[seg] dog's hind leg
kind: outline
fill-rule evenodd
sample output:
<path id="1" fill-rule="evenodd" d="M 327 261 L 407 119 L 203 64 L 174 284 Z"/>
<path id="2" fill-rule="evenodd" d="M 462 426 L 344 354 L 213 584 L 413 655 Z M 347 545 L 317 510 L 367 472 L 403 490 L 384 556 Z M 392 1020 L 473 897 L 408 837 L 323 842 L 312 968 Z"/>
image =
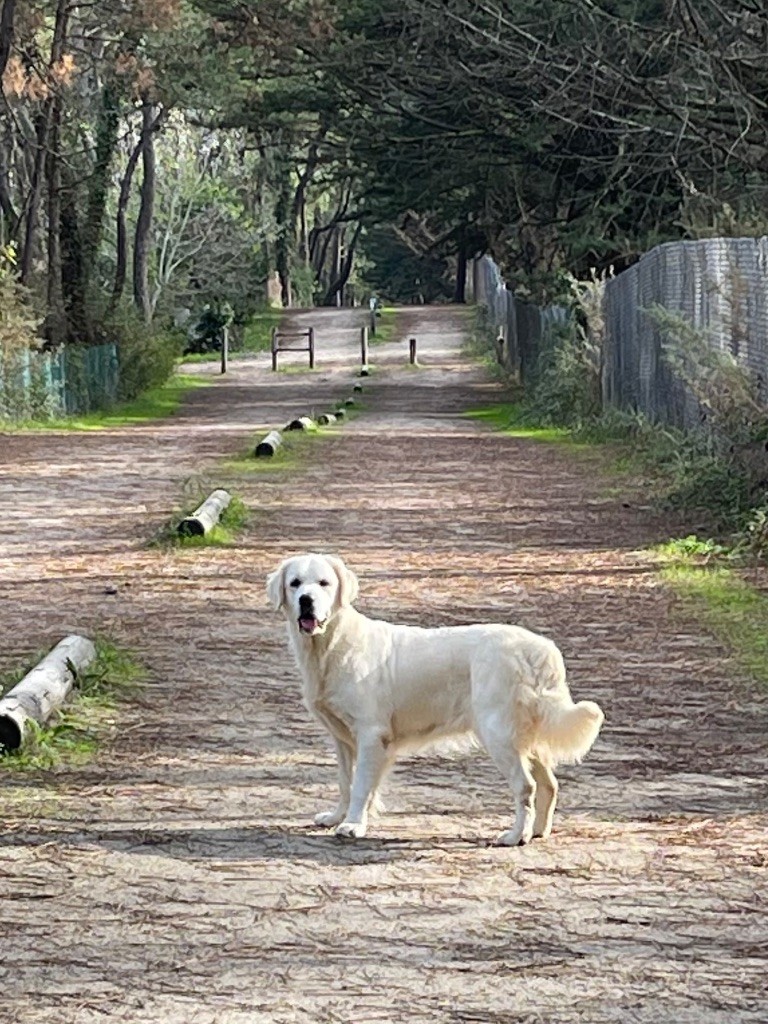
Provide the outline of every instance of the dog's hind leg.
<path id="1" fill-rule="evenodd" d="M 338 805 L 334 810 L 320 813 L 315 816 L 315 824 L 328 827 L 337 825 L 345 819 L 349 805 L 352 773 L 353 769 L 353 752 L 351 748 L 334 737 L 333 741 L 337 759 L 338 779 L 340 795 Z"/>
<path id="2" fill-rule="evenodd" d="M 335 834 L 341 838 L 361 838 L 365 835 L 370 804 L 375 799 L 377 790 L 385 774 L 395 760 L 391 747 L 387 746 L 379 735 L 368 735 L 358 739 L 357 757 L 348 809 L 345 820 L 338 825 Z"/>
<path id="3" fill-rule="evenodd" d="M 536 782 L 531 772 L 528 757 L 522 754 L 513 747 L 510 737 L 486 725 L 483 721 L 479 720 L 476 726 L 478 735 L 489 754 L 511 787 L 515 800 L 515 819 L 514 826 L 500 835 L 497 840 L 497 844 L 510 846 L 527 844 L 531 840 L 534 830 L 534 805 L 536 793 Z"/>
<path id="4" fill-rule="evenodd" d="M 536 785 L 535 796 L 535 813 L 533 827 L 533 837 L 547 838 L 550 834 L 555 810 L 559 785 L 550 767 L 534 756 L 531 760 L 531 771 Z"/>

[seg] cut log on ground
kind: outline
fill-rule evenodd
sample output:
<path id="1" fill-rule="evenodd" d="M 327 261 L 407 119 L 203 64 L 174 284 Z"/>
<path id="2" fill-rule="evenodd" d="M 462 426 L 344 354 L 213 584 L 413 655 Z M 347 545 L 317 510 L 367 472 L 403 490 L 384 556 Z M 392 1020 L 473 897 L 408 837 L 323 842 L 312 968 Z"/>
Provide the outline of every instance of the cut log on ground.
<path id="1" fill-rule="evenodd" d="M 330 413 L 319 415 L 318 420 L 318 425 L 330 425 L 334 424 L 337 420 L 337 415 Z"/>
<path id="2" fill-rule="evenodd" d="M 70 635 L 57 644 L 50 653 L 0 700 L 0 748 L 6 751 L 16 750 L 23 744 L 25 725 L 30 719 L 42 726 L 64 702 L 72 689 L 77 674 L 93 662 L 96 656 L 96 650 L 92 641 L 85 637 L 77 635 Z"/>
<path id="3" fill-rule="evenodd" d="M 313 421 L 310 417 L 305 416 L 299 417 L 289 422 L 285 429 L 289 431 L 305 431 L 310 429 L 314 426 Z"/>
<path id="4" fill-rule="evenodd" d="M 182 536 L 205 536 L 218 522 L 221 515 L 230 503 L 232 497 L 226 490 L 217 489 L 189 516 L 185 517 L 178 526 L 178 533 Z"/>
<path id="5" fill-rule="evenodd" d="M 336 408 L 334 414 L 337 420 L 343 420 L 346 416 L 346 412 L 345 407 L 341 406 Z"/>
<path id="6" fill-rule="evenodd" d="M 354 407 L 356 405 L 356 401 L 352 396 L 344 400 L 343 405 L 348 408 Z"/>
<path id="7" fill-rule="evenodd" d="M 279 431 L 273 430 L 266 435 L 257 445 L 255 449 L 255 456 L 261 458 L 274 456 L 277 449 L 282 443 L 282 437 Z"/>
<path id="8" fill-rule="evenodd" d="M 363 386 L 359 383 L 355 383 L 353 386 L 353 391 L 359 393 L 363 391 Z"/>
<path id="9" fill-rule="evenodd" d="M 369 365 L 365 364 L 360 367 L 359 376 L 362 377 L 369 377 L 370 373 Z"/>

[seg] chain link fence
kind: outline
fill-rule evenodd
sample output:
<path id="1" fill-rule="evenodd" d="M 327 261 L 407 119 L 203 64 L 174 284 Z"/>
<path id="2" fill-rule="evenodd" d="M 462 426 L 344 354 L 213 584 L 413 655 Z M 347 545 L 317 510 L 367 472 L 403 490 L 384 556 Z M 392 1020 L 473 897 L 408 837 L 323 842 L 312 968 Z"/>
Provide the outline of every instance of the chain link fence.
<path id="1" fill-rule="evenodd" d="M 496 333 L 497 355 L 500 362 L 523 382 L 533 377 L 542 352 L 553 344 L 559 330 L 568 324 L 570 313 L 566 307 L 553 305 L 544 307 L 519 299 L 507 288 L 498 267 L 490 257 L 484 256 L 472 262 L 468 297 L 486 310 L 488 325 Z"/>
<path id="2" fill-rule="evenodd" d="M 90 347 L 67 346 L 52 352 L 38 352 L 25 349 L 5 353 L 0 346 L 0 420 L 13 421 L 51 418 L 66 415 L 81 414 L 110 406 L 118 399 L 119 367 L 117 347 L 114 343 Z"/>
<path id="3" fill-rule="evenodd" d="M 673 374 L 663 357 L 664 332 L 649 311 L 655 304 L 679 315 L 713 346 L 730 353 L 739 364 L 752 373 L 762 390 L 768 380 L 768 237 L 670 242 L 656 247 L 620 275 L 606 281 L 604 297 L 603 398 L 605 403 L 639 411 L 650 419 L 681 427 L 691 427 L 701 418 L 697 401 Z"/>
<path id="4" fill-rule="evenodd" d="M 601 349 L 603 404 L 640 412 L 652 421 L 687 428 L 694 426 L 702 419 L 699 403 L 663 358 L 664 331 L 652 311 L 656 305 L 679 317 L 712 345 L 730 353 L 739 364 L 752 373 L 760 390 L 768 398 L 768 237 L 669 242 L 654 248 L 631 267 L 604 283 Z M 569 320 L 569 310 L 558 306 L 540 308 L 518 300 L 506 287 L 497 265 L 486 255 L 473 263 L 470 289 L 475 301 L 487 309 L 488 320 L 502 339 L 498 344 L 500 361 L 524 380 L 534 369 L 539 355 Z"/>

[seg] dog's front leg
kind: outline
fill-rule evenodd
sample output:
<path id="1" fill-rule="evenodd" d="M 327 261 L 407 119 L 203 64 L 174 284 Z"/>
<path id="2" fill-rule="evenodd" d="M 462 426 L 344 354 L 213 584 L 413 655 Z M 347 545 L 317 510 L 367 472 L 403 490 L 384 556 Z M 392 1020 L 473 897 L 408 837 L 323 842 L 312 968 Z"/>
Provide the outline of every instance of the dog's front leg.
<path id="1" fill-rule="evenodd" d="M 351 748 L 333 736 L 333 742 L 337 759 L 338 779 L 340 795 L 338 805 L 334 810 L 320 813 L 315 816 L 315 824 L 323 826 L 332 826 L 337 825 L 344 820 L 349 806 L 351 782 L 353 767 L 353 752 Z"/>
<path id="2" fill-rule="evenodd" d="M 379 733 L 362 735 L 358 738 L 356 766 L 354 772 L 349 805 L 345 820 L 336 828 L 335 833 L 338 837 L 354 839 L 363 837 L 366 831 L 369 803 L 392 761 L 388 746 Z"/>

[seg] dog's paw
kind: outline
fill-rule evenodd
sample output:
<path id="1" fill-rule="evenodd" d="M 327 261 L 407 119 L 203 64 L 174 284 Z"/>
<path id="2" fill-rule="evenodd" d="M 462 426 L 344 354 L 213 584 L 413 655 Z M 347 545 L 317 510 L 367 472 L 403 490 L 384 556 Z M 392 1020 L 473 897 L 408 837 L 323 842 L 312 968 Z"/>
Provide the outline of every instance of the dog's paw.
<path id="1" fill-rule="evenodd" d="M 366 831 L 366 827 L 363 823 L 347 822 L 342 822 L 335 830 L 336 837 L 343 839 L 355 839 L 364 838 Z"/>
<path id="2" fill-rule="evenodd" d="M 315 816 L 314 821 L 317 826 L 331 827 L 337 825 L 344 820 L 344 813 L 337 810 L 321 812 Z"/>
<path id="3" fill-rule="evenodd" d="M 503 846 L 520 846 L 528 844 L 532 837 L 532 830 L 526 830 L 516 827 L 502 833 L 496 840 L 496 845 Z"/>

